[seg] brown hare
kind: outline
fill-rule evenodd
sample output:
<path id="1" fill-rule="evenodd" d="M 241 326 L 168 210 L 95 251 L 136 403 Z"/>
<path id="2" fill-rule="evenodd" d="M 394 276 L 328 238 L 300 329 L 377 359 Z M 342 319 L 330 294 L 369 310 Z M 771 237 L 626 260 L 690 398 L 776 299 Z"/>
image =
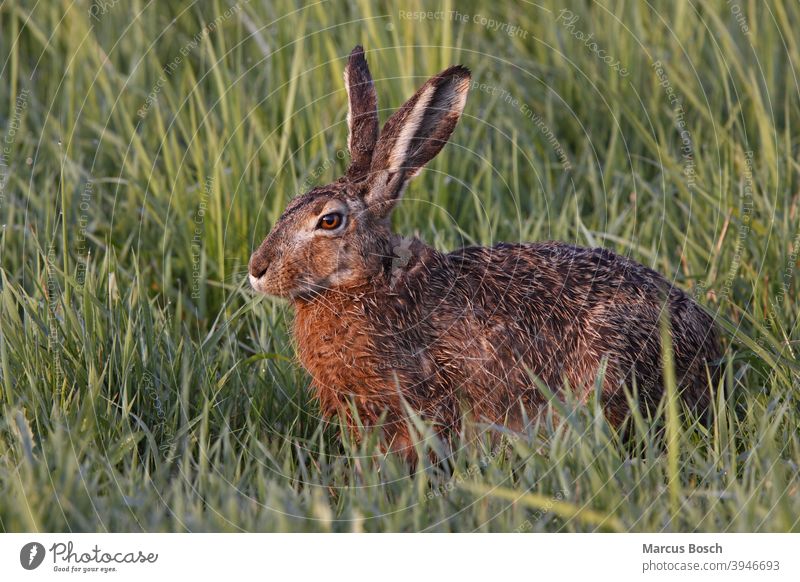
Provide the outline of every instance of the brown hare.
<path id="1" fill-rule="evenodd" d="M 642 410 L 652 410 L 663 396 L 659 321 L 665 304 L 668 308 L 676 374 L 684 401 L 699 412 L 709 403 L 708 374 L 719 357 L 718 335 L 712 320 L 690 297 L 653 270 L 607 250 L 583 248 L 559 242 L 470 247 L 443 254 L 415 238 L 405 238 L 391 232 L 390 215 L 410 179 L 443 148 L 462 114 L 470 84 L 470 72 L 464 66 L 452 66 L 431 78 L 379 129 L 376 92 L 361 46 L 351 52 L 344 76 L 349 102 L 348 120 L 351 163 L 343 178 L 293 199 L 249 262 L 249 279 L 254 290 L 291 300 L 295 309 L 294 334 L 300 360 L 309 373 L 324 416 L 381 429 L 388 449 L 414 456 L 407 424 L 407 406 L 435 424 L 443 435 L 459 427 L 465 411 L 475 419 L 519 428 L 524 416 L 534 417 L 546 400 L 533 377 L 557 394 L 568 387 L 583 398 L 590 394 L 601 370 L 605 366 L 601 396 L 607 417 L 618 426 L 629 412 L 624 387 L 636 386 Z"/>

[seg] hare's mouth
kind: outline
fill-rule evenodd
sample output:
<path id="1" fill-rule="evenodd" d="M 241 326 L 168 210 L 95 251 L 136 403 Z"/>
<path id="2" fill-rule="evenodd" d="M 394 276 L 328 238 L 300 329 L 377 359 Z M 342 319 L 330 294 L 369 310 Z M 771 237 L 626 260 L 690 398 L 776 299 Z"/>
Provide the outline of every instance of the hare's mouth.
<path id="1" fill-rule="evenodd" d="M 295 281 L 288 285 L 282 282 L 275 282 L 266 277 L 259 277 L 249 274 L 249 281 L 250 285 L 254 291 L 271 296 L 289 299 L 293 301 L 309 301 L 329 290 L 328 281 L 316 282 L 302 279 Z"/>
<path id="2" fill-rule="evenodd" d="M 249 282 L 252 289 L 259 292 L 264 292 L 261 287 L 261 280 L 253 275 L 248 273 Z"/>
<path id="3" fill-rule="evenodd" d="M 251 274 L 248 275 L 250 286 L 255 291 L 267 295 L 281 297 L 287 297 L 287 293 L 284 289 L 278 288 L 272 280 L 265 276 L 258 277 Z"/>
<path id="4" fill-rule="evenodd" d="M 274 290 L 269 289 L 266 281 L 262 278 L 258 278 L 250 274 L 248 278 L 249 278 L 250 287 L 257 293 L 267 295 L 278 295 L 272 291 Z"/>

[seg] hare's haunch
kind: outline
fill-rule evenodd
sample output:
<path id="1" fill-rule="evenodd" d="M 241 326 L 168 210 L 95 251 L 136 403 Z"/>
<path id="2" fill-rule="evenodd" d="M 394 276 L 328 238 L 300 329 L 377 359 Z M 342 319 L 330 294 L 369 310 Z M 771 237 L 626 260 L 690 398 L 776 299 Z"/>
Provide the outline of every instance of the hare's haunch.
<path id="1" fill-rule="evenodd" d="M 720 353 L 714 321 L 688 296 L 654 271 L 608 250 L 583 248 L 558 242 L 471 247 L 444 254 L 415 239 L 392 234 L 388 218 L 409 180 L 444 147 L 463 111 L 470 82 L 469 70 L 454 65 L 428 80 L 379 130 L 376 93 L 361 46 L 353 49 L 345 70 L 351 164 L 344 178 L 294 199 L 249 261 L 250 282 L 256 291 L 290 299 L 295 308 L 294 334 L 301 362 L 310 374 L 324 415 L 339 415 L 354 425 L 353 406 L 364 426 L 380 426 L 390 448 L 410 454 L 405 403 L 446 432 L 458 427 L 465 411 L 477 419 L 519 427 L 524 411 L 532 418 L 545 400 L 533 376 L 557 393 L 566 387 L 588 396 L 601 369 L 605 367 L 602 396 L 607 416 L 618 425 L 629 412 L 624 386 L 635 387 L 643 410 L 655 408 L 663 392 L 659 325 L 665 309 L 670 323 L 676 373 L 683 400 L 700 413 L 709 403 L 709 376 Z"/>

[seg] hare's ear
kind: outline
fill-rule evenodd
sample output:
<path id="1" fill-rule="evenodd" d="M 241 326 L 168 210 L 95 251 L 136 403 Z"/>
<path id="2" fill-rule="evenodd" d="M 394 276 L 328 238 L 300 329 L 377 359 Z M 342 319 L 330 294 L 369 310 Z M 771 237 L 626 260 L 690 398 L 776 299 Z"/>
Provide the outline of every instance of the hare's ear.
<path id="1" fill-rule="evenodd" d="M 359 44 L 351 52 L 344 73 L 344 80 L 348 97 L 348 148 L 351 158 L 351 162 L 347 172 L 347 177 L 352 180 L 358 180 L 366 176 L 369 170 L 373 151 L 378 137 L 378 126 L 377 97 L 373 82 L 364 54 L 363 48 Z"/>
<path id="2" fill-rule="evenodd" d="M 393 207 L 409 179 L 417 175 L 423 166 L 438 154 L 450 137 L 463 111 L 470 83 L 470 71 L 459 65 L 449 68 L 431 78 L 397 111 L 387 121 L 378 139 L 372 159 L 369 174 L 369 189 L 365 197 L 366 204 L 379 216 L 385 216 Z"/>

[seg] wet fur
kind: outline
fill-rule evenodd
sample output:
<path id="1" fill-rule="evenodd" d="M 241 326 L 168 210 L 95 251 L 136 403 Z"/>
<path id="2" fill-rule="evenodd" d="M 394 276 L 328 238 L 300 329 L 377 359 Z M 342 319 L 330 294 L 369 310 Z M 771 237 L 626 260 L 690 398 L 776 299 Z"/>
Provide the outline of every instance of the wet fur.
<path id="1" fill-rule="evenodd" d="M 699 412 L 709 404 L 705 364 L 719 358 L 713 321 L 687 295 L 650 269 L 604 249 L 587 249 L 556 242 L 516 245 L 502 244 L 492 248 L 470 247 L 444 255 L 416 241 L 414 255 L 399 276 L 390 263 L 367 284 L 317 300 L 297 302 L 294 330 L 301 361 L 311 375 L 325 415 L 333 415 L 345 410 L 353 397 L 362 423 L 373 426 L 386 411 L 383 432 L 401 448 L 409 444 L 400 396 L 415 410 L 445 429 L 457 429 L 465 409 L 477 418 L 521 428 L 521 404 L 532 417 L 545 401 L 528 375 L 532 373 L 557 393 L 565 381 L 584 398 L 589 394 L 603 362 L 607 364 L 602 394 L 608 418 L 619 424 L 629 412 L 622 385 L 630 386 L 635 375 L 643 410 L 657 405 L 663 393 L 659 320 L 666 296 L 673 333 L 676 369 L 684 399 Z"/>
<path id="2" fill-rule="evenodd" d="M 663 394 L 659 323 L 665 304 L 668 308 L 676 372 L 683 399 L 700 414 L 709 404 L 708 376 L 720 355 L 717 332 L 712 320 L 692 299 L 653 270 L 605 249 L 589 249 L 558 242 L 471 247 L 444 254 L 415 239 L 405 239 L 391 232 L 388 217 L 408 180 L 445 145 L 461 113 L 470 74 L 462 67 L 452 67 L 429 80 L 385 125 L 376 143 L 372 138 L 375 95 L 349 87 L 352 166 L 341 180 L 295 199 L 250 260 L 251 281 L 257 290 L 291 299 L 295 307 L 294 336 L 301 363 L 310 374 L 324 416 L 339 416 L 354 427 L 353 404 L 360 424 L 381 428 L 389 448 L 413 457 L 404 404 L 434 423 L 444 435 L 459 429 L 465 411 L 477 419 L 520 428 L 523 412 L 533 418 L 545 402 L 531 374 L 557 393 L 567 386 L 582 398 L 588 397 L 603 366 L 602 398 L 607 417 L 617 426 L 630 414 L 623 387 L 636 384 L 642 410 L 653 410 Z M 327 208 L 342 208 L 347 217 L 346 227 L 333 237 L 309 228 Z M 350 57 L 346 79 L 375 91 L 359 46 Z M 363 143 L 373 152 L 367 168 Z"/>

